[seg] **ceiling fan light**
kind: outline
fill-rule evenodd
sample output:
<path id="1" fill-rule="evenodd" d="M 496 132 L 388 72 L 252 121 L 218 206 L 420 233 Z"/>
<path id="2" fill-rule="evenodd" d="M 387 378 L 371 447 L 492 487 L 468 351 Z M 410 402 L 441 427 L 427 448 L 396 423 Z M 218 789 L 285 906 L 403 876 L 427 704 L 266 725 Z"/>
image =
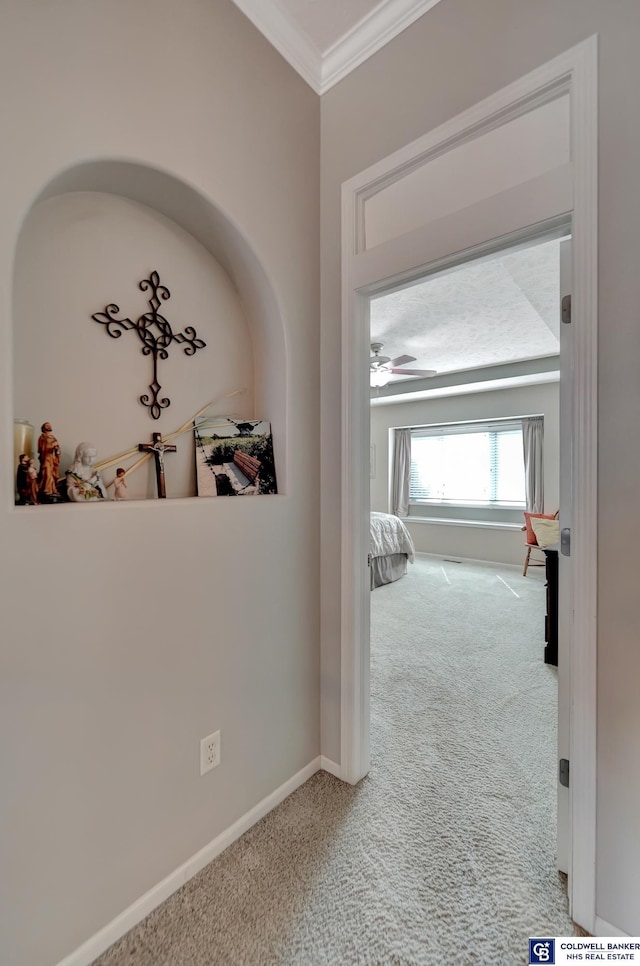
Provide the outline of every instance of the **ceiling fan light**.
<path id="1" fill-rule="evenodd" d="M 389 382 L 392 374 L 389 370 L 382 368 L 378 368 L 370 371 L 370 386 L 373 387 L 378 388 L 386 386 Z"/>

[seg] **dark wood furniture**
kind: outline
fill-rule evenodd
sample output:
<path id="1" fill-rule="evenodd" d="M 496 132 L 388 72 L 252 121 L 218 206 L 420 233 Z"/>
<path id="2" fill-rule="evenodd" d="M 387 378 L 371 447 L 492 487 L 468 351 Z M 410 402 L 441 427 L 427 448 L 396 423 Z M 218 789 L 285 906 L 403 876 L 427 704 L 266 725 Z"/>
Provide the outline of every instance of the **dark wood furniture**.
<path id="1" fill-rule="evenodd" d="M 557 666 L 558 662 L 558 549 L 544 548 L 546 571 L 546 602 L 545 635 L 546 646 L 544 653 L 544 662 Z"/>

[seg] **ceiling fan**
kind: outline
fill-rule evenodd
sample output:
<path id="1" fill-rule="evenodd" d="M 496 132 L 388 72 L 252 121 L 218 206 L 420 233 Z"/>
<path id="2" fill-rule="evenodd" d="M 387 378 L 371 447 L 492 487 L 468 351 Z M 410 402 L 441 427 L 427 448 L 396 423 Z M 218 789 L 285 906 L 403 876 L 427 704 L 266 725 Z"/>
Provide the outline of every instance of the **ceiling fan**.
<path id="1" fill-rule="evenodd" d="M 370 361 L 370 386 L 375 387 L 381 387 L 387 385 L 392 375 L 416 376 L 429 377 L 436 375 L 436 370 L 412 369 L 401 368 L 408 363 L 416 361 L 416 357 L 408 355 L 402 355 L 394 359 L 380 355 L 384 343 L 376 342 L 370 344 L 372 354 Z"/>

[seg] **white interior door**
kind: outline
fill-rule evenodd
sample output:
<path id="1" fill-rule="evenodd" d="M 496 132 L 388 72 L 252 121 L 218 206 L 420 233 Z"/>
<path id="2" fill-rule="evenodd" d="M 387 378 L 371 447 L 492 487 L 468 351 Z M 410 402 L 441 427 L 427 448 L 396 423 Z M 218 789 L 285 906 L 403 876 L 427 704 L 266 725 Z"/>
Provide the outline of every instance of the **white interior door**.
<path id="1" fill-rule="evenodd" d="M 561 532 L 571 531 L 573 514 L 573 447 L 574 431 L 573 408 L 573 327 L 561 319 L 560 326 L 560 521 Z M 571 556 L 565 554 L 569 547 L 563 546 L 559 554 L 558 625 L 558 760 L 570 760 L 570 659 L 572 579 Z M 557 791 L 557 861 L 559 870 L 568 874 L 570 867 L 570 789 L 561 783 L 559 769 Z M 571 296 L 571 239 L 560 242 L 560 293 L 561 307 L 565 298 Z"/>

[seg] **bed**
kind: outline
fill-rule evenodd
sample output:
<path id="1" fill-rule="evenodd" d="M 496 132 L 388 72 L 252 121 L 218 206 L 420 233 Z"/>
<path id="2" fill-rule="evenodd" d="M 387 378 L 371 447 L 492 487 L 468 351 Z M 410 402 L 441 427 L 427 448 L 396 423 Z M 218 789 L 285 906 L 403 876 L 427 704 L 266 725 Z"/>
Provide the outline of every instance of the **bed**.
<path id="1" fill-rule="evenodd" d="M 408 562 L 413 562 L 415 550 L 411 535 L 400 518 L 391 514 L 372 511 L 370 524 L 371 582 L 371 589 L 394 581 L 406 574 Z"/>

